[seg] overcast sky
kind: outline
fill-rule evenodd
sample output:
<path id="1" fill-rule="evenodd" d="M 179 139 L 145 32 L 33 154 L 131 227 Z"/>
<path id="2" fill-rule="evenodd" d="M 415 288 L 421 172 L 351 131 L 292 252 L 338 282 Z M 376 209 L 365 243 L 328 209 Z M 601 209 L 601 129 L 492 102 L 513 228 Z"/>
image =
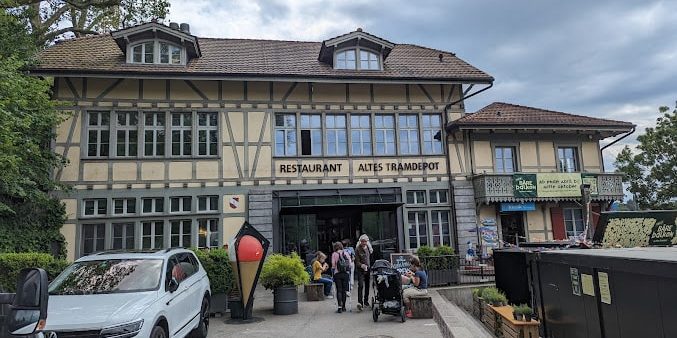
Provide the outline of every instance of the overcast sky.
<path id="1" fill-rule="evenodd" d="M 395 43 L 410 43 L 452 52 L 496 79 L 493 88 L 468 100 L 465 109 L 471 113 L 495 100 L 584 115 L 628 121 L 638 125 L 638 131 L 623 144 L 634 143 L 635 138 L 645 127 L 655 125 L 659 106 L 674 106 L 677 92 L 677 1 L 590 1 L 485 0 L 479 1 L 404 1 L 229 0 L 171 0 L 169 20 L 189 23 L 193 34 L 204 37 L 242 38 L 320 41 L 361 28 L 368 32 Z M 614 146 L 605 151 L 605 166 L 611 170 L 615 154 L 622 146 Z"/>

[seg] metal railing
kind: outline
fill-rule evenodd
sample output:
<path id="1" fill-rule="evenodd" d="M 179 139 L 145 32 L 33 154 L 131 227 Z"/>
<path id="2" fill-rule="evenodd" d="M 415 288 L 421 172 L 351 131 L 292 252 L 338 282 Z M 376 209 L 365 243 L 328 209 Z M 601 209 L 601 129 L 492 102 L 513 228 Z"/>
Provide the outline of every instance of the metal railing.
<path id="1" fill-rule="evenodd" d="M 444 255 L 442 256 L 434 256 L 420 257 L 422 267 L 428 273 L 428 283 L 430 287 L 464 284 L 471 284 L 491 282 L 495 281 L 493 259 L 488 259 L 477 257 L 471 260 L 467 260 L 459 255 Z"/>

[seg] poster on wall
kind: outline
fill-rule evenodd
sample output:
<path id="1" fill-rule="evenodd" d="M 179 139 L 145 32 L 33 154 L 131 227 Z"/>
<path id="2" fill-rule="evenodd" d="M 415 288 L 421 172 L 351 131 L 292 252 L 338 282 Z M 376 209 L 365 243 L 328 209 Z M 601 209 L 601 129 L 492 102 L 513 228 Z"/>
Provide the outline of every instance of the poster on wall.
<path id="1" fill-rule="evenodd" d="M 590 174 L 585 173 L 581 174 L 582 183 L 584 184 L 588 184 L 590 187 L 590 192 L 591 196 L 598 196 L 599 194 L 597 182 L 598 182 L 596 174 Z"/>
<path id="2" fill-rule="evenodd" d="M 481 222 L 482 226 L 480 228 L 480 236 L 482 252 L 483 257 L 487 257 L 492 254 L 493 250 L 499 247 L 499 238 L 495 219 L 483 219 Z"/>
<path id="3" fill-rule="evenodd" d="M 537 197 L 537 178 L 536 174 L 513 174 L 513 188 L 515 197 L 526 198 L 530 198 Z"/>

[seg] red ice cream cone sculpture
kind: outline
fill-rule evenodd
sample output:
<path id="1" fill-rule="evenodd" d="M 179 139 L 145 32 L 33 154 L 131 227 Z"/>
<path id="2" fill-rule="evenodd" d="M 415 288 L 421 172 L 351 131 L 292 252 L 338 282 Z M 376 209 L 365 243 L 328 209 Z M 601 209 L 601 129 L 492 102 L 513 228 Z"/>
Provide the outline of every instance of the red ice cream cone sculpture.
<path id="1" fill-rule="evenodd" d="M 244 235 L 240 240 L 237 249 L 237 264 L 239 267 L 239 275 L 241 283 L 241 288 L 243 304 L 246 307 L 255 286 L 257 274 L 259 269 L 260 263 L 264 256 L 263 247 L 260 240 L 250 235 Z"/>

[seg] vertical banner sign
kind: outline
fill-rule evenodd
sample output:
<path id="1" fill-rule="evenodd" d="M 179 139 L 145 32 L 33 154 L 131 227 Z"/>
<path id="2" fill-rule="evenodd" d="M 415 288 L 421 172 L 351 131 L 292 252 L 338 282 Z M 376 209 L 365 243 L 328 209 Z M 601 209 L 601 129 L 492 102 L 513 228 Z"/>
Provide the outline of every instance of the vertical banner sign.
<path id="1" fill-rule="evenodd" d="M 537 197 L 537 178 L 536 174 L 514 174 L 513 177 L 514 197 L 531 198 Z"/>
<path id="2" fill-rule="evenodd" d="M 597 182 L 598 182 L 596 174 L 590 174 L 585 173 L 581 174 L 582 183 L 585 184 L 589 184 L 590 188 L 590 195 L 593 196 L 598 196 L 599 192 L 598 191 L 598 187 Z"/>

